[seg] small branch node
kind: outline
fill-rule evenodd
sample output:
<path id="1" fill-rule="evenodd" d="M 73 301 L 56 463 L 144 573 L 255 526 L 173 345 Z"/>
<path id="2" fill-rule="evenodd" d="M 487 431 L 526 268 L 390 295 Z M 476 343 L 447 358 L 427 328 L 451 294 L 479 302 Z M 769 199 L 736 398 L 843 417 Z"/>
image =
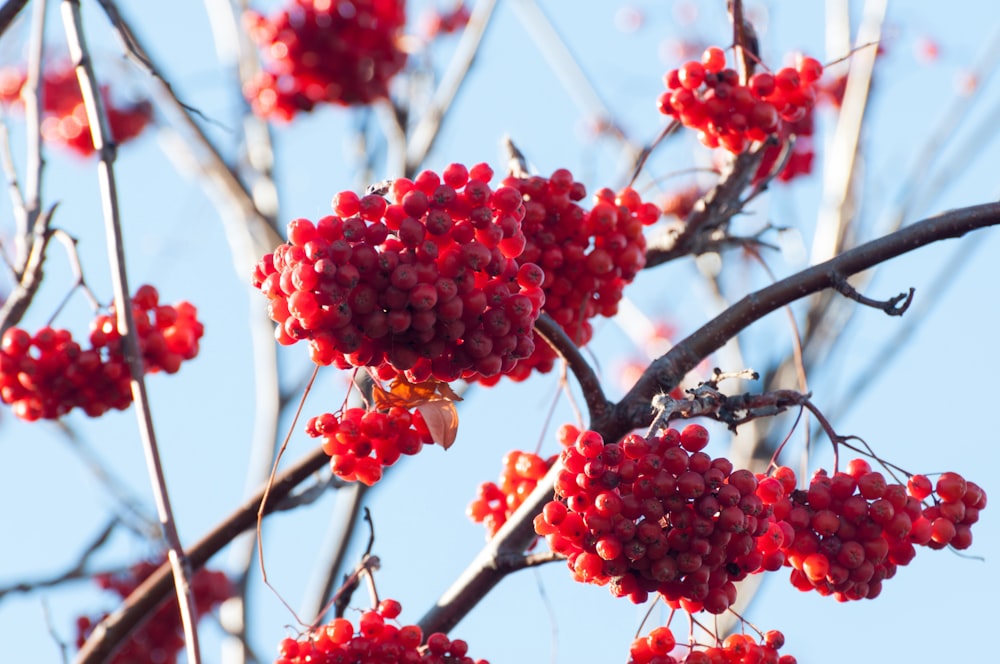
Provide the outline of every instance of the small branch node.
<path id="1" fill-rule="evenodd" d="M 833 286 L 840 293 L 846 297 L 863 305 L 878 309 L 890 316 L 901 316 L 907 311 L 911 304 L 916 290 L 911 286 L 907 292 L 901 293 L 886 300 L 879 300 L 866 297 L 860 293 L 840 274 L 833 273 Z"/>

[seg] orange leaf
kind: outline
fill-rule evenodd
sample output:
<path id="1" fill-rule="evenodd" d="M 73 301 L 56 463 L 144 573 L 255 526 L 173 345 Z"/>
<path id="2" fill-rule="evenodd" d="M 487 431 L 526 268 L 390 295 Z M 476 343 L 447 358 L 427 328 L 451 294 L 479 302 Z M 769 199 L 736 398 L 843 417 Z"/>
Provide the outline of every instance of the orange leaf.
<path id="1" fill-rule="evenodd" d="M 416 384 L 408 382 L 404 376 L 398 376 L 390 383 L 388 391 L 377 384 L 373 387 L 373 397 L 376 409 L 383 410 L 396 405 L 408 409 L 436 401 L 460 401 L 461 399 L 450 387 L 447 383 L 435 380 L 431 380 Z"/>
<path id="2" fill-rule="evenodd" d="M 456 440 L 458 425 L 458 412 L 453 402 L 439 399 L 415 406 L 422 416 L 435 443 L 447 450 Z"/>

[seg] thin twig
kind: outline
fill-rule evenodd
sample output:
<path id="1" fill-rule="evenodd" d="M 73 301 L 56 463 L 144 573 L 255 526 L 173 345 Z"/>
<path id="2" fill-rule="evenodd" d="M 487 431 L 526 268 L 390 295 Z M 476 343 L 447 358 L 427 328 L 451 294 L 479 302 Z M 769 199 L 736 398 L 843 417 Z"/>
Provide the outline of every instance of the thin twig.
<path id="1" fill-rule="evenodd" d="M 107 543 L 118 524 L 117 520 L 111 520 L 92 540 L 83 550 L 73 565 L 64 571 L 52 576 L 32 581 L 24 581 L 5 587 L 0 587 L 0 600 L 9 594 L 28 593 L 58 586 L 70 581 L 83 580 L 93 578 L 97 573 L 87 569 L 90 559 Z"/>
<path id="2" fill-rule="evenodd" d="M 161 463 L 144 378 L 144 368 L 130 299 L 113 163 L 117 148 L 111 140 L 110 126 L 98 88 L 82 29 L 82 19 L 79 0 L 62 0 L 62 16 L 71 58 L 78 78 L 95 148 L 100 156 L 98 171 L 116 307 L 118 328 L 123 337 L 125 355 L 131 377 L 131 390 L 154 497 L 168 550 L 168 558 L 171 564 L 185 637 L 187 657 L 190 664 L 199 664 L 200 656 L 197 629 L 197 611 L 190 585 L 191 573 L 181 545 Z"/>

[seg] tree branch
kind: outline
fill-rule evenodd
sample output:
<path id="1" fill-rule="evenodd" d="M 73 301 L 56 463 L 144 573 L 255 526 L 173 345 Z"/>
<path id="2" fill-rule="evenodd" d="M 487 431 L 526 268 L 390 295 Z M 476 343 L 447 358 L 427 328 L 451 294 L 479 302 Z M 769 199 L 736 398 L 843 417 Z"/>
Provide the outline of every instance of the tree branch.
<path id="1" fill-rule="evenodd" d="M 609 413 L 607 417 L 591 423 L 608 438 L 616 439 L 631 429 L 646 426 L 651 420 L 648 403 L 658 392 L 668 392 L 704 358 L 724 345 L 728 340 L 767 314 L 802 297 L 834 286 L 838 278 L 857 273 L 923 246 L 941 240 L 960 237 L 973 230 L 1000 224 L 1000 203 L 989 203 L 946 212 L 916 223 L 891 234 L 858 246 L 830 260 L 802 271 L 745 297 L 691 335 L 653 363 L 629 392 Z"/>
<path id="2" fill-rule="evenodd" d="M 558 354 L 568 363 L 570 369 L 579 382 L 587 405 L 590 418 L 594 419 L 606 412 L 611 405 L 605 396 L 599 379 L 576 345 L 559 324 L 554 321 L 551 317 L 544 313 L 539 316 L 535 324 L 535 332 Z"/>
<path id="3" fill-rule="evenodd" d="M 92 633 L 77 655 L 76 664 L 101 664 L 107 661 L 116 647 L 164 601 L 172 588 L 169 563 L 164 563 L 155 571 L 128 597 L 120 608 L 96 625 Z M 256 526 L 258 510 L 266 488 L 262 487 L 222 523 L 186 551 L 187 559 L 193 569 L 201 569 L 209 559 L 243 532 Z M 285 498 L 291 494 L 292 490 L 325 465 L 329 458 L 320 447 L 277 477 L 269 489 L 265 515 L 286 509 Z"/>

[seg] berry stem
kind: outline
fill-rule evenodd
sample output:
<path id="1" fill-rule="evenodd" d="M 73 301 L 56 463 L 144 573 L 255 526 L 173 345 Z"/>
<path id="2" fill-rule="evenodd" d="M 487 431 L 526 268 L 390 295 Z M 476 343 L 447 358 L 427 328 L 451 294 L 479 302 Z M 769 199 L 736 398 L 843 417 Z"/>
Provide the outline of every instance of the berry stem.
<path id="1" fill-rule="evenodd" d="M 70 54 L 80 84 L 94 145 L 100 155 L 98 174 L 103 206 L 119 329 L 124 335 L 125 353 L 131 376 L 131 385 L 138 423 L 158 514 L 168 548 L 168 558 L 172 569 L 185 637 L 187 659 L 192 664 L 200 663 L 200 652 L 196 627 L 198 618 L 190 584 L 191 570 L 181 546 L 161 464 L 144 378 L 144 370 L 129 292 L 113 164 L 116 152 L 115 145 L 109 141 L 110 127 L 97 86 L 82 28 L 82 18 L 79 0 L 64 0 L 61 5 L 63 21 Z"/>

